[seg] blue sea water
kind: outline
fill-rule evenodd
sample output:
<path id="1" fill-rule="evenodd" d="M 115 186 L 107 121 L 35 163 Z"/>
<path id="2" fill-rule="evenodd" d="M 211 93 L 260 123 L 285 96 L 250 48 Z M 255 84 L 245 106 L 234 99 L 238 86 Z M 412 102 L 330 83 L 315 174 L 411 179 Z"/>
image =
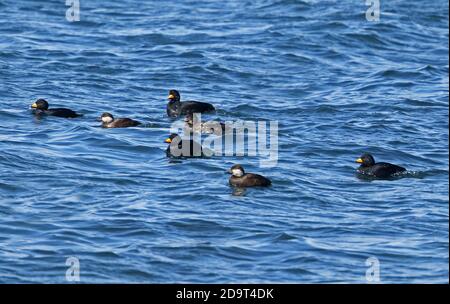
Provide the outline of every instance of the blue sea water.
<path id="1" fill-rule="evenodd" d="M 81 22 L 67 22 L 65 0 L 0 0 L 0 283 L 66 283 L 66 258 L 75 257 L 80 261 L 81 283 L 235 283 L 366 283 L 367 258 L 378 258 L 381 283 L 449 283 L 449 157 L 448 92 L 449 87 L 448 0 L 430 2 L 401 0 L 381 1 L 380 22 L 367 22 L 365 1 L 272 0 L 124 1 L 81 0 Z M 221 157 L 173 162 L 166 159 L 164 142 L 172 122 L 165 113 L 168 89 L 177 88 L 185 99 L 208 100 L 219 109 L 211 118 L 226 120 L 279 121 L 279 159 L 277 167 L 261 168 L 260 157 Z M 363 181 L 355 175 L 355 159 L 367 150 L 379 160 L 403 165 L 411 171 L 404 179 Z M 224 171 L 236 163 L 273 179 L 273 186 L 267 189 L 252 189 L 235 196 Z M 69 120 L 49 117 L 37 120 L 28 107 L 38 98 L 46 98 L 54 107 L 69 107 L 84 114 L 84 118 Z M 143 128 L 105 130 L 98 127 L 97 117 L 104 111 L 146 122 Z"/>

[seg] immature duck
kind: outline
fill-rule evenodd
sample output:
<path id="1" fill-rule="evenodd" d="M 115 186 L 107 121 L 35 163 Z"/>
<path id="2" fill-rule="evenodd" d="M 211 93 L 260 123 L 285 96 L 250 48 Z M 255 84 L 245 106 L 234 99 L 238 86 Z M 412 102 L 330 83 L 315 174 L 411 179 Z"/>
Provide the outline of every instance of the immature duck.
<path id="1" fill-rule="evenodd" d="M 102 127 L 105 128 L 122 128 L 135 127 L 141 125 L 141 123 L 137 121 L 127 118 L 121 118 L 115 119 L 112 114 L 108 113 L 103 113 L 100 118 L 102 122 Z"/>
<path id="2" fill-rule="evenodd" d="M 167 112 L 168 116 L 173 118 L 178 117 L 181 115 L 185 115 L 191 113 L 201 113 L 214 112 L 215 110 L 214 106 L 208 103 L 201 102 L 195 101 L 191 101 L 181 102 L 181 97 L 179 92 L 175 90 L 171 90 L 168 97 L 169 101 L 167 108 Z"/>
<path id="3" fill-rule="evenodd" d="M 370 176 L 378 178 L 389 178 L 396 174 L 398 174 L 406 171 L 406 169 L 402 167 L 388 163 L 376 163 L 374 157 L 368 153 L 364 153 L 360 158 L 355 161 L 362 165 L 358 169 L 358 173 L 364 175 Z"/>
<path id="4" fill-rule="evenodd" d="M 225 132 L 226 128 L 225 123 L 217 121 L 209 121 L 196 123 L 194 126 L 194 119 L 193 115 L 195 115 L 191 113 L 186 115 L 185 121 L 189 129 L 193 132 L 207 134 L 223 135 Z"/>
<path id="5" fill-rule="evenodd" d="M 81 114 L 77 114 L 77 113 L 69 109 L 65 108 L 59 108 L 49 109 L 49 105 L 47 101 L 44 99 L 38 99 L 36 102 L 31 105 L 31 108 L 34 109 L 36 115 L 47 115 L 65 118 L 76 118 L 82 116 Z"/>
<path id="6" fill-rule="evenodd" d="M 164 141 L 169 145 L 166 151 L 167 157 L 174 158 L 179 158 L 183 157 L 192 158 L 197 157 L 212 156 L 212 151 L 202 147 L 200 144 L 191 139 L 189 140 L 184 140 L 177 134 L 172 134 Z"/>
<path id="7" fill-rule="evenodd" d="M 241 188 L 252 187 L 266 187 L 271 185 L 273 183 L 269 179 L 263 176 L 256 174 L 249 173 L 245 173 L 244 168 L 240 165 L 235 165 L 228 171 L 232 175 L 229 181 L 230 185 Z"/>

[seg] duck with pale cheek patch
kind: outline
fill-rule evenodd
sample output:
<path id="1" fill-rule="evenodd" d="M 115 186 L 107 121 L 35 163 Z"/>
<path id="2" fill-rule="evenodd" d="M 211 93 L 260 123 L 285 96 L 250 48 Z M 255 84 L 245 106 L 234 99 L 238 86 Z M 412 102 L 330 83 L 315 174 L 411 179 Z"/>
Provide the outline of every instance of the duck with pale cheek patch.
<path id="1" fill-rule="evenodd" d="M 252 187 L 268 187 L 273 183 L 269 179 L 261 175 L 250 173 L 246 173 L 244 169 L 241 165 L 234 165 L 228 172 L 232 175 L 229 181 L 230 185 L 241 188 Z"/>
<path id="2" fill-rule="evenodd" d="M 141 123 L 137 121 L 133 120 L 129 118 L 121 118 L 115 119 L 112 114 L 108 113 L 103 113 L 100 119 L 102 123 L 102 127 L 105 128 L 122 128 L 135 127 L 141 125 Z"/>
<path id="3" fill-rule="evenodd" d="M 186 125 L 192 132 L 207 134 L 224 135 L 226 132 L 226 127 L 225 123 L 217 121 L 210 121 L 202 122 L 194 121 L 194 114 L 190 113 L 191 114 L 187 114 L 185 119 Z"/>
<path id="4" fill-rule="evenodd" d="M 213 152 L 203 147 L 198 143 L 191 139 L 187 140 L 182 138 L 177 134 L 172 134 L 164 141 L 169 145 L 166 151 L 167 157 L 172 158 L 186 158 L 205 157 L 213 156 Z"/>
<path id="5" fill-rule="evenodd" d="M 47 101 L 44 99 L 40 99 L 31 105 L 31 107 L 34 111 L 35 116 L 36 115 L 46 115 L 64 118 L 75 118 L 83 116 L 81 114 L 77 114 L 76 112 L 66 108 L 57 108 L 49 109 L 49 105 Z"/>
<path id="6" fill-rule="evenodd" d="M 168 97 L 169 101 L 167 108 L 167 113 L 169 117 L 175 118 L 184 115 L 195 113 L 200 113 L 215 112 L 215 107 L 211 104 L 202 102 L 194 101 L 189 101 L 181 102 L 181 96 L 179 92 L 175 90 L 171 90 Z"/>
<path id="7" fill-rule="evenodd" d="M 385 179 L 386 178 L 394 177 L 394 176 L 407 171 L 405 168 L 395 165 L 389 163 L 385 163 L 381 162 L 376 164 L 374 157 L 368 153 L 364 153 L 360 158 L 355 161 L 361 165 L 358 169 L 358 173 L 362 175 L 368 176 Z"/>

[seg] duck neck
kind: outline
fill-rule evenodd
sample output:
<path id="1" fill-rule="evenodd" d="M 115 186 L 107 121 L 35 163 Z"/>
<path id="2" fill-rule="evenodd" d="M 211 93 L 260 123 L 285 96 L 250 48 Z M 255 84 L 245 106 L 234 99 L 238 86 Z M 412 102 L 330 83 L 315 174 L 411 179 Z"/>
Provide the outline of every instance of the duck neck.
<path id="1" fill-rule="evenodd" d="M 178 100 L 172 99 L 174 100 L 170 100 L 169 103 L 169 104 L 174 105 L 178 105 L 182 103 L 180 102 L 182 101 Z"/>

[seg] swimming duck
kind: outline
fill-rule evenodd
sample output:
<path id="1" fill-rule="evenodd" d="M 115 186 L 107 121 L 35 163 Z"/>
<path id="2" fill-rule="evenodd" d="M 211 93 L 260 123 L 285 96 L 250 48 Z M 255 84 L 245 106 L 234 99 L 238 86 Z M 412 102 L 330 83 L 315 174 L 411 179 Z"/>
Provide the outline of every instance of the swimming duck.
<path id="1" fill-rule="evenodd" d="M 214 112 L 215 110 L 214 106 L 208 103 L 201 102 L 195 101 L 191 101 L 181 102 L 181 97 L 179 92 L 175 90 L 171 90 L 168 97 L 169 101 L 167 108 L 167 112 L 168 116 L 173 118 L 178 117 L 181 115 L 185 115 L 191 113 L 199 113 Z"/>
<path id="2" fill-rule="evenodd" d="M 36 102 L 31 105 L 31 108 L 35 110 L 35 114 L 38 115 L 42 115 L 42 114 L 59 117 L 66 118 L 76 118 L 82 116 L 81 114 L 77 114 L 77 113 L 69 109 L 63 108 L 59 108 L 49 109 L 49 105 L 47 101 L 44 99 L 38 99 Z"/>
<path id="3" fill-rule="evenodd" d="M 244 168 L 240 165 L 235 165 L 228 171 L 232 175 L 229 181 L 230 185 L 241 188 L 250 187 L 266 187 L 271 185 L 273 183 L 269 179 L 263 176 L 256 174 L 249 173 L 245 173 Z"/>
<path id="4" fill-rule="evenodd" d="M 184 140 L 177 134 L 171 134 L 165 141 L 165 143 L 169 144 L 168 149 L 167 147 L 166 153 L 167 157 L 174 158 L 187 157 L 191 158 L 196 157 L 201 157 L 208 156 L 212 155 L 211 151 L 204 148 L 198 143 L 191 139 L 189 140 Z M 207 152 L 207 155 L 204 153 Z"/>
<path id="5" fill-rule="evenodd" d="M 112 114 L 108 113 L 103 113 L 100 118 L 102 122 L 102 127 L 105 128 L 120 128 L 135 127 L 140 125 L 141 123 L 137 121 L 127 118 L 121 118 L 115 119 Z"/>
<path id="6" fill-rule="evenodd" d="M 210 134 L 221 135 L 225 134 L 226 127 L 225 123 L 217 121 L 213 121 L 201 122 L 197 124 L 194 125 L 193 113 L 191 113 L 186 115 L 185 121 L 187 125 L 190 130 L 197 133 Z"/>
<path id="7" fill-rule="evenodd" d="M 387 178 L 391 177 L 396 174 L 401 173 L 406 171 L 406 169 L 402 167 L 388 163 L 376 163 L 374 157 L 368 153 L 364 153 L 360 158 L 355 161 L 362 165 L 358 169 L 358 173 L 363 175 L 372 176 L 378 178 Z"/>

